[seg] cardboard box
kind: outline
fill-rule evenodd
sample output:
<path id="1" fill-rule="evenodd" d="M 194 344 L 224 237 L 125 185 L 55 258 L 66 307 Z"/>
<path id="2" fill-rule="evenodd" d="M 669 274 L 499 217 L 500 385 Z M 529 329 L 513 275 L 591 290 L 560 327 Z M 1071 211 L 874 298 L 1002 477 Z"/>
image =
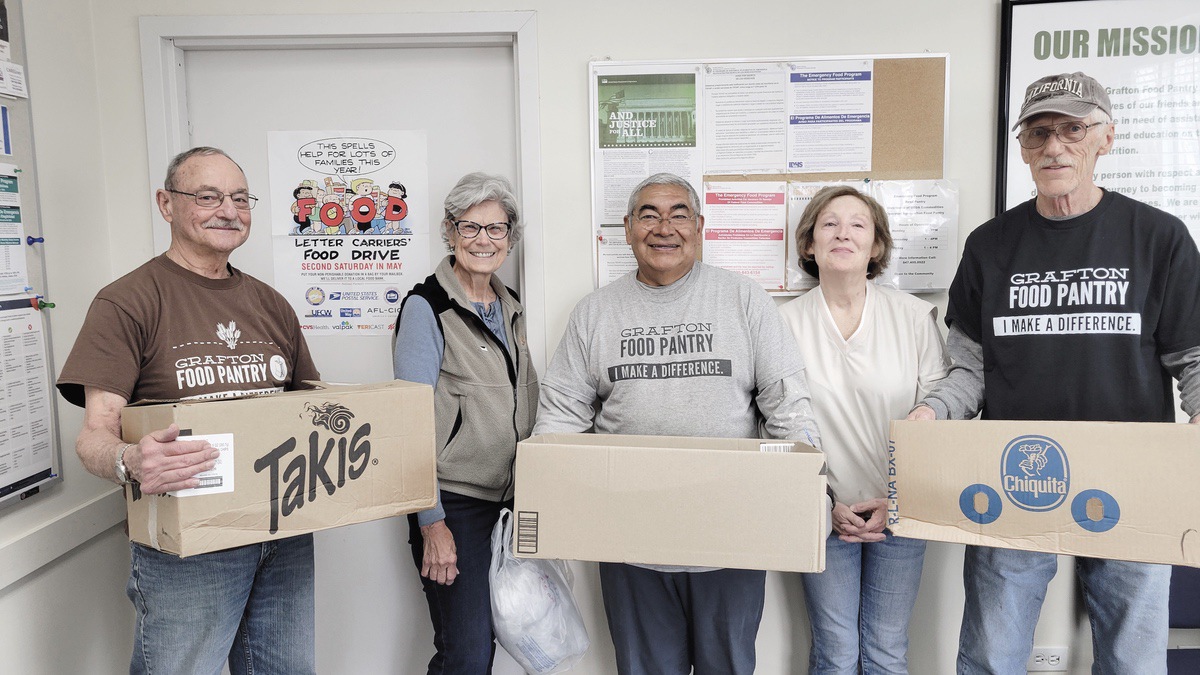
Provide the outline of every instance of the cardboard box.
<path id="1" fill-rule="evenodd" d="M 404 514 L 431 507 L 435 502 L 436 467 L 432 389 L 427 385 L 397 381 L 363 386 L 335 386 L 248 398 L 127 406 L 122 413 L 123 438 L 134 443 L 148 433 L 177 423 L 183 435 L 231 434 L 231 438 L 213 437 L 218 447 L 232 441 L 210 477 L 202 478 L 202 487 L 176 495 L 144 495 L 134 484 L 126 487 L 128 527 L 131 540 L 168 552 L 187 556 Z"/>
<path id="2" fill-rule="evenodd" d="M 889 528 L 897 535 L 941 541 L 1124 560 L 1200 566 L 1200 513 L 1191 507 L 1191 497 L 1200 485 L 1200 426 L 1164 423 L 1008 421 L 954 421 L 916 422 L 896 421 L 891 424 L 891 455 L 895 477 L 890 492 Z"/>
<path id="3" fill-rule="evenodd" d="M 801 442 L 760 440 L 589 434 L 546 434 L 518 443 L 516 466 L 516 556 L 522 557 L 811 572 L 823 571 L 828 516 L 824 454 Z M 781 451 L 762 451 L 763 442 L 785 448 Z"/>

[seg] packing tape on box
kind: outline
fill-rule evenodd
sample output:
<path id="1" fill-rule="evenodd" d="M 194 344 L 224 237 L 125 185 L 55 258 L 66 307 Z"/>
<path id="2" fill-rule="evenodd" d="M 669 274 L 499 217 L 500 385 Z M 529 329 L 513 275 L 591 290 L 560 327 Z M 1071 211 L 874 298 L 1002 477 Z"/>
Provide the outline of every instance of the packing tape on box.
<path id="1" fill-rule="evenodd" d="M 162 551 L 158 539 L 157 516 L 157 506 L 158 500 L 152 497 L 149 502 L 148 519 L 148 533 L 151 546 L 156 550 Z"/>

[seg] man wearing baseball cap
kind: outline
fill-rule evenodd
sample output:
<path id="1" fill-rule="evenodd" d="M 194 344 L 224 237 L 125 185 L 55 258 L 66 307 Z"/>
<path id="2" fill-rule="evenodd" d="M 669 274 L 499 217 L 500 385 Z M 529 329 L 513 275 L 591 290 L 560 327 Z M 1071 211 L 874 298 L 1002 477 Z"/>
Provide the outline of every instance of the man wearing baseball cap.
<path id="1" fill-rule="evenodd" d="M 969 237 L 948 297 L 948 348 L 954 363 L 949 375 L 909 414 L 909 419 L 970 419 L 981 411 L 984 419 L 1170 422 L 1175 419 L 1171 380 L 1179 377 L 1183 408 L 1196 424 L 1200 415 L 1200 253 L 1180 219 L 1094 183 L 1095 164 L 1114 144 L 1110 101 L 1102 85 L 1080 72 L 1043 77 L 1028 87 L 1014 130 L 1037 189 L 1035 197 L 977 228 Z M 1046 589 L 1057 568 L 1056 555 L 968 545 L 964 573 L 966 599 L 958 659 L 958 673 L 1024 674 Z M 1095 673 L 1166 673 L 1169 566 L 1080 557 L 1075 562 L 1093 629 Z M 1130 467 L 1136 467 L 1136 448 L 1130 448 Z"/>

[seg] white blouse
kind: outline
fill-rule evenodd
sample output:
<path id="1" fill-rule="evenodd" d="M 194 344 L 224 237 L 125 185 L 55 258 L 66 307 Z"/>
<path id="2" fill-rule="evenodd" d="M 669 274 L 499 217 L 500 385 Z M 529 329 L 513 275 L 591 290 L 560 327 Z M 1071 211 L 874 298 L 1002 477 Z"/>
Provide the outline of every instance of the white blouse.
<path id="1" fill-rule="evenodd" d="M 887 495 L 887 451 L 890 420 L 901 419 L 946 374 L 948 365 L 944 340 L 936 325 L 937 307 L 910 295 L 866 281 L 867 293 L 860 326 L 845 340 L 836 326 L 820 286 L 779 308 L 785 322 L 794 335 L 806 365 L 806 376 L 828 466 L 830 483 L 837 500 L 848 505 Z"/>

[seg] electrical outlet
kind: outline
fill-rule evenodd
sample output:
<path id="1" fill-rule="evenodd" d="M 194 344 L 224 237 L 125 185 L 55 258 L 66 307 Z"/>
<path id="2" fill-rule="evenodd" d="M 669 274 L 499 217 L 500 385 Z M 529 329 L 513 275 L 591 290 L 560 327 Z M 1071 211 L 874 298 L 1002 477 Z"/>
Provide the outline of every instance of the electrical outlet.
<path id="1" fill-rule="evenodd" d="M 1027 664 L 1027 671 L 1032 672 L 1044 672 L 1067 671 L 1069 651 L 1067 647 L 1053 647 L 1035 646 Z"/>

